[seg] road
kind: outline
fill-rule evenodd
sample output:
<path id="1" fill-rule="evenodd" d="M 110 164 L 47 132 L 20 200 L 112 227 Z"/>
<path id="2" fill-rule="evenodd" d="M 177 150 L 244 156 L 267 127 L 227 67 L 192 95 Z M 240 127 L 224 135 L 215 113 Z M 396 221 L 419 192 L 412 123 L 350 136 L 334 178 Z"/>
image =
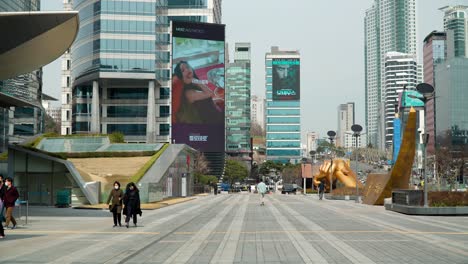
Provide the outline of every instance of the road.
<path id="1" fill-rule="evenodd" d="M 433 217 L 409 216 L 386 211 L 382 208 L 358 204 L 351 201 L 319 201 L 316 196 L 288 195 L 271 194 L 267 196 L 266 206 L 259 206 L 259 197 L 253 193 L 199 197 L 192 201 L 152 211 L 144 211 L 138 227 L 124 228 L 113 228 L 110 214 L 102 211 L 48 209 L 54 212 L 30 217 L 31 223 L 14 230 L 7 230 L 7 238 L 0 242 L 0 263 L 217 263 L 449 263 L 468 263 L 468 217 Z"/>

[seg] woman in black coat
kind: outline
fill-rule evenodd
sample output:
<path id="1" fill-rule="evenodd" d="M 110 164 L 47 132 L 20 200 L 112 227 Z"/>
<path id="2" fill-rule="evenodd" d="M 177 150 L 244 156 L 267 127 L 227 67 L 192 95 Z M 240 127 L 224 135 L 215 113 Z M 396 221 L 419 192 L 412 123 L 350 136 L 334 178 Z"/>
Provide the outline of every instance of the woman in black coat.
<path id="1" fill-rule="evenodd" d="M 129 222 L 131 217 L 133 217 L 133 221 L 135 228 L 137 225 L 137 214 L 142 215 L 140 204 L 139 190 L 133 182 L 129 182 L 131 183 L 127 184 L 126 191 L 124 197 L 124 215 L 126 215 L 126 219 L 125 220 L 127 229 L 129 226 Z"/>

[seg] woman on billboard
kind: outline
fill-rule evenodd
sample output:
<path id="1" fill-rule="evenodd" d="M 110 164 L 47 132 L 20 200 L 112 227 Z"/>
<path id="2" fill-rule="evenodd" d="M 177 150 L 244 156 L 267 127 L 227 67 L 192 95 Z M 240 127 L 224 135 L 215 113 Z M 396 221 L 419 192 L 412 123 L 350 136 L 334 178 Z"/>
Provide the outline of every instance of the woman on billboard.
<path id="1" fill-rule="evenodd" d="M 175 114 L 173 117 L 173 122 L 177 123 L 194 124 L 212 124 L 224 122 L 224 115 L 216 107 L 213 100 L 219 100 L 224 98 L 224 93 L 220 95 L 214 92 L 207 86 L 208 82 L 207 80 L 199 80 L 199 79 L 194 70 L 186 61 L 181 61 L 175 66 L 174 73 L 172 80 L 173 98 L 173 110 Z M 224 91 L 224 89 L 216 89 L 220 90 Z"/>

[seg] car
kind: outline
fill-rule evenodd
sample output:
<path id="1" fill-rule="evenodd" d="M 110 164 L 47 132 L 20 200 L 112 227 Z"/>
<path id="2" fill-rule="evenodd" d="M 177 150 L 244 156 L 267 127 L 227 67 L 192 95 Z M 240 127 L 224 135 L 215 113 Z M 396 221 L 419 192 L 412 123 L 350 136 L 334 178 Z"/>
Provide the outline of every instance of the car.
<path id="1" fill-rule="evenodd" d="M 283 184 L 283 187 L 281 193 L 284 194 L 289 194 L 291 193 L 296 194 L 298 187 L 297 189 L 297 185 L 293 184 Z"/>

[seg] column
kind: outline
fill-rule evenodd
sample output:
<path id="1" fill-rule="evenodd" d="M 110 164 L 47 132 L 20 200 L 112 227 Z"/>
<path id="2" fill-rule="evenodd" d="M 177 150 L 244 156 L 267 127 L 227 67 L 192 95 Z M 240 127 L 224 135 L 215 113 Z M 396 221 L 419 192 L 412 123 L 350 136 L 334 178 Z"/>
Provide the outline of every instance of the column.
<path id="1" fill-rule="evenodd" d="M 100 132 L 100 113 L 99 108 L 100 110 L 99 99 L 99 88 L 98 81 L 93 81 L 92 101 L 91 106 L 91 124 L 90 133 L 97 134 L 101 133 Z"/>
<path id="2" fill-rule="evenodd" d="M 146 139 L 147 143 L 152 143 L 156 142 L 156 127 L 155 106 L 155 82 L 153 81 L 149 81 L 148 88 L 148 95 L 147 116 L 147 130 Z"/>

